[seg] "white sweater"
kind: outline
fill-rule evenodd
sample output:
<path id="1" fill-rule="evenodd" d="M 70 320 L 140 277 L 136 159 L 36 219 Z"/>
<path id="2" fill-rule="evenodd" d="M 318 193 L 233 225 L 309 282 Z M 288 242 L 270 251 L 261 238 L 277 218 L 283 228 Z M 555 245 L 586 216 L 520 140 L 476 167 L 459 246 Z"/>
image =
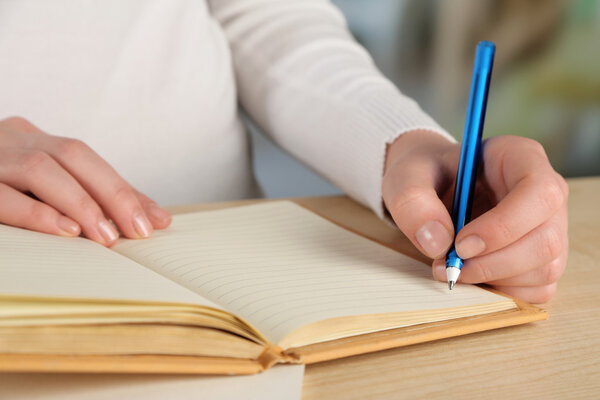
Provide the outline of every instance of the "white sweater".
<path id="1" fill-rule="evenodd" d="M 0 3 L 0 118 L 19 114 L 51 134 L 82 139 L 110 163 L 131 184 L 164 205 L 245 198 L 259 194 L 253 176 L 247 135 L 240 121 L 237 102 L 279 145 L 349 194 L 382 215 L 381 184 L 386 145 L 403 132 L 420 128 L 447 134 L 409 98 L 405 97 L 379 73 L 368 54 L 351 38 L 341 13 L 325 0 L 121 0 L 5 0 Z"/>

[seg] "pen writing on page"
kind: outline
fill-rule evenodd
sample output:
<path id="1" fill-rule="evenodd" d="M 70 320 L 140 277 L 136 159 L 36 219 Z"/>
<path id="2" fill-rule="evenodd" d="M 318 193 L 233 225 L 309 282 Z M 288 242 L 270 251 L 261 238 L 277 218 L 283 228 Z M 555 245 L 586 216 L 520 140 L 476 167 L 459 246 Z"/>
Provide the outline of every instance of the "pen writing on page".
<path id="1" fill-rule="evenodd" d="M 481 139 L 482 135 L 495 50 L 495 45 L 487 41 L 482 41 L 477 45 L 473 70 L 471 87 L 459 162 L 457 173 L 455 190 L 452 209 L 452 219 L 455 230 L 455 238 L 458 233 L 470 219 L 477 172 L 481 154 Z M 446 255 L 446 271 L 449 290 L 451 290 L 457 281 L 463 266 L 463 259 L 457 254 L 454 242 Z"/>

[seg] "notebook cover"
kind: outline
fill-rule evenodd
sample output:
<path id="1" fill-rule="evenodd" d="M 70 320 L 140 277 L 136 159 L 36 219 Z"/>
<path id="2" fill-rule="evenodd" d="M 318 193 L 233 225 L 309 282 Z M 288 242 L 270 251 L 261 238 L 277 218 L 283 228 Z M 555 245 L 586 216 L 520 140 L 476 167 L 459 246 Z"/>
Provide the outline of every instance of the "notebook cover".
<path id="1" fill-rule="evenodd" d="M 394 329 L 385 330 L 367 334 L 353 336 L 332 341 L 288 349 L 283 353 L 303 364 L 309 364 L 399 347 L 478 332 L 528 323 L 547 319 L 548 315 L 544 310 L 492 289 L 486 289 L 503 296 L 513 299 L 518 308 L 515 309 L 477 316 L 467 317 Z"/>
<path id="2" fill-rule="evenodd" d="M 211 357 L 185 356 L 150 355 L 57 355 L 35 354 L 0 354 L 0 371 L 9 372 L 97 373 L 135 373 L 158 374 L 187 374 L 210 375 L 242 375 L 260 373 L 264 368 L 257 360 Z"/>

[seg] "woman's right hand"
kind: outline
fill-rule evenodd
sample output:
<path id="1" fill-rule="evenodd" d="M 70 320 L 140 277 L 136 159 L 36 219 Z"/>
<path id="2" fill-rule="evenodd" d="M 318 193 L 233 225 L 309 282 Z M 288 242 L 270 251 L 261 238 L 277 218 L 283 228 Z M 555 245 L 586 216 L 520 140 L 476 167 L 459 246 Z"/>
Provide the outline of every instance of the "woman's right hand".
<path id="1" fill-rule="evenodd" d="M 51 234 L 66 236 L 77 236 L 81 233 L 88 238 L 107 246 L 112 245 L 119 236 L 116 226 L 123 236 L 130 238 L 144 238 L 150 236 L 154 229 L 165 229 L 171 222 L 171 215 L 146 196 L 136 191 L 105 161 L 84 143 L 78 140 L 48 135 L 23 118 L 11 117 L 0 121 L 0 223 Z"/>

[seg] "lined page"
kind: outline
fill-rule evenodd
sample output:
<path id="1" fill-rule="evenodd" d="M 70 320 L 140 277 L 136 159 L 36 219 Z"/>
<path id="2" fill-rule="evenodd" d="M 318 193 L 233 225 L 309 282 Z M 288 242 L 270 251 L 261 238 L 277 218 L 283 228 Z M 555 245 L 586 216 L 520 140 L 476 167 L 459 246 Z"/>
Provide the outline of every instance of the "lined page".
<path id="1" fill-rule="evenodd" d="M 147 241 L 121 241 L 114 249 L 189 288 L 251 323 L 273 343 L 277 343 L 287 334 L 307 324 L 326 319 L 344 316 L 436 309 L 505 301 L 505 298 L 473 286 L 459 285 L 452 292 L 448 291 L 446 283 L 432 281 L 430 268 L 424 264 L 344 229 L 291 202 L 281 201 L 214 211 L 176 215 L 169 230 L 155 233 L 155 237 Z"/>
<path id="2" fill-rule="evenodd" d="M 195 293 L 124 257 L 92 241 L 81 238 L 66 238 L 0 225 L 0 295 L 39 296 L 88 299 L 136 300 L 158 302 L 180 302 L 219 307 Z"/>

